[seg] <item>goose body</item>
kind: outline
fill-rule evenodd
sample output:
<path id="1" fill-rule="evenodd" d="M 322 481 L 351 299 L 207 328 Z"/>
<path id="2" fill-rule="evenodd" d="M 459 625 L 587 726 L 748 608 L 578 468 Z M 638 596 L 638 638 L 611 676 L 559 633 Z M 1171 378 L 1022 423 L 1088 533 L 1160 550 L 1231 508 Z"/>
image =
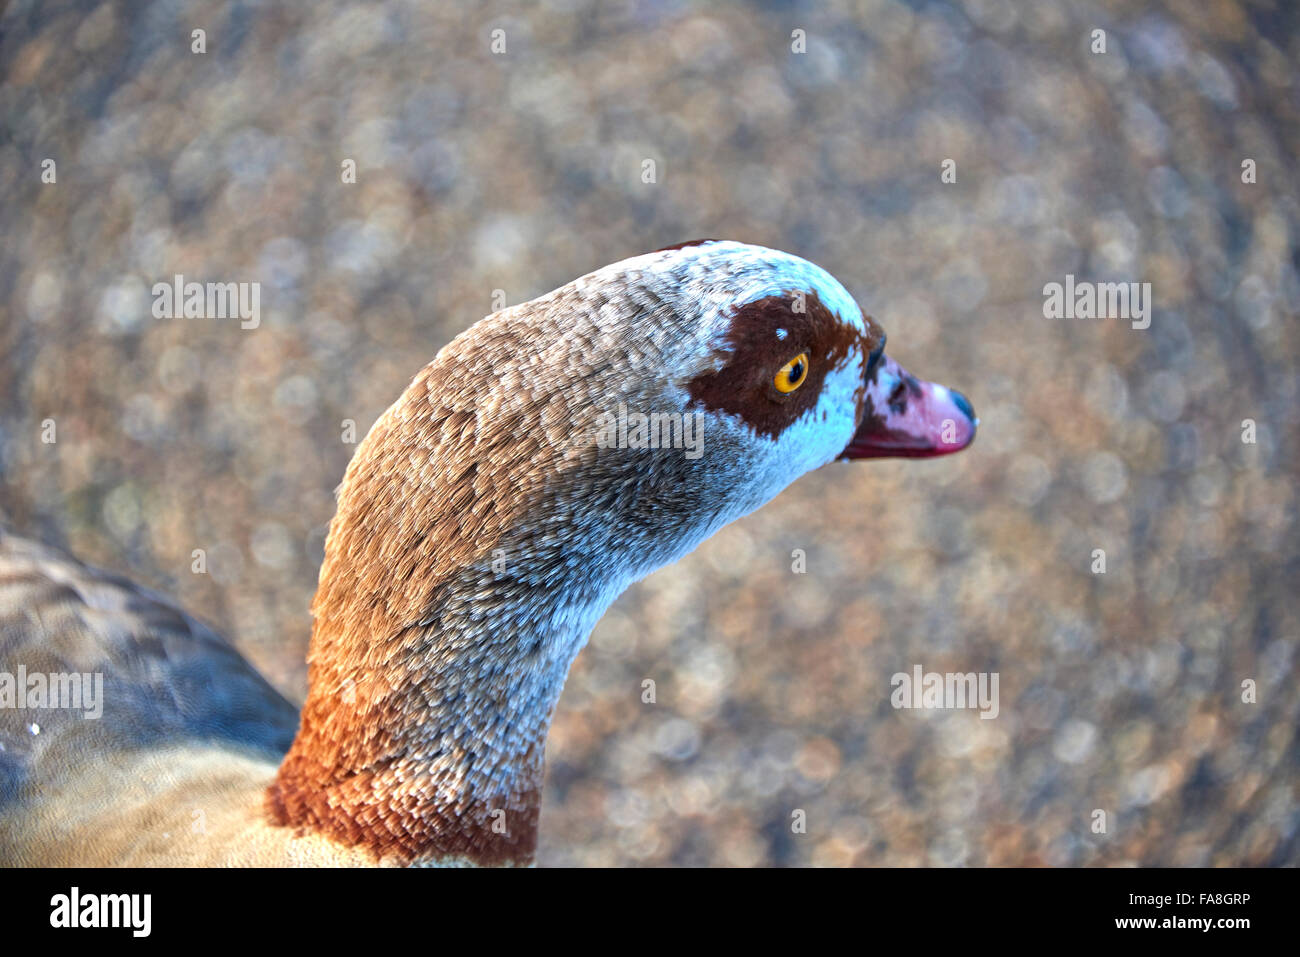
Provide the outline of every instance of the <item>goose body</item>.
<path id="1" fill-rule="evenodd" d="M 736 242 L 700 241 L 624 260 L 477 322 L 439 352 L 360 443 L 341 484 L 314 603 L 307 700 L 299 713 L 223 640 L 162 597 L 11 534 L 0 535 L 0 705 L 4 704 L 3 676 L 31 702 L 31 675 L 102 675 L 102 711 L 0 707 L 0 863 L 42 865 L 434 865 L 529 864 L 536 844 L 546 733 L 569 668 L 603 611 L 631 582 L 682 556 L 723 525 L 759 507 L 801 475 L 836 459 L 944 455 L 972 442 L 976 421 L 964 396 L 913 377 L 883 354 L 884 334 L 828 272 L 792 255 Z M 675 426 L 693 423 L 696 444 L 641 442 L 649 415 Z"/>

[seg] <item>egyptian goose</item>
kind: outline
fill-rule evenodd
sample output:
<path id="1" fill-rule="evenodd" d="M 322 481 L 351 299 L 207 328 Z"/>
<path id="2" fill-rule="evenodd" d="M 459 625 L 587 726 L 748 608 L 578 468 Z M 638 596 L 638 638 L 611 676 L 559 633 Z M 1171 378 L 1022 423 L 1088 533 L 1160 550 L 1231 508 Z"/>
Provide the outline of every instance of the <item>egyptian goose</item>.
<path id="1" fill-rule="evenodd" d="M 443 348 L 372 428 L 352 458 L 340 488 L 314 601 L 308 693 L 300 714 L 219 637 L 161 597 L 12 535 L 0 535 L 0 706 L 0 828 L 0 864 L 156 865 L 529 864 L 535 851 L 546 734 L 568 670 L 601 614 L 630 583 L 689 552 L 720 527 L 756 509 L 804 473 L 837 459 L 946 455 L 971 443 L 977 420 L 962 394 L 914 378 L 883 353 L 885 334 L 828 272 L 794 255 L 737 242 L 703 240 L 624 260 L 479 321 Z M 102 674 L 102 715 L 38 706 L 34 675 L 55 704 L 55 682 Z M 646 441 L 643 414 L 694 425 L 699 441 Z"/>

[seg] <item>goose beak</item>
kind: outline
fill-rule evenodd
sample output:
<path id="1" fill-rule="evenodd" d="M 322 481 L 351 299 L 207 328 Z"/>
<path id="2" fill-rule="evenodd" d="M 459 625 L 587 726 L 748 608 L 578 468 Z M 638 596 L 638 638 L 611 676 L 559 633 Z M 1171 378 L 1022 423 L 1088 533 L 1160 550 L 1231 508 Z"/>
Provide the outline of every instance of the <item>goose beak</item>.
<path id="1" fill-rule="evenodd" d="M 849 444 L 839 458 L 846 459 L 893 457 L 928 458 L 957 452 L 967 447 L 974 439 L 978 422 L 970 401 L 961 393 L 938 384 L 917 379 L 886 355 L 882 355 L 868 373 L 868 388 L 863 419 Z"/>

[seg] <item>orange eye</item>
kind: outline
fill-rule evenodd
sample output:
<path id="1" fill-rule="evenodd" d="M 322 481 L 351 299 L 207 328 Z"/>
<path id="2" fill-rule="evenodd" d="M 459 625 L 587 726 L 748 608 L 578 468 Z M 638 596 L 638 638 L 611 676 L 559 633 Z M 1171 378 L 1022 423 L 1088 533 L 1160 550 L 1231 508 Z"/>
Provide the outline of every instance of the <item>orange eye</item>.
<path id="1" fill-rule="evenodd" d="M 774 379 L 774 385 L 781 394 L 788 394 L 798 389 L 804 382 L 808 373 L 809 359 L 808 354 L 804 352 L 795 357 L 788 362 L 779 370 Z"/>

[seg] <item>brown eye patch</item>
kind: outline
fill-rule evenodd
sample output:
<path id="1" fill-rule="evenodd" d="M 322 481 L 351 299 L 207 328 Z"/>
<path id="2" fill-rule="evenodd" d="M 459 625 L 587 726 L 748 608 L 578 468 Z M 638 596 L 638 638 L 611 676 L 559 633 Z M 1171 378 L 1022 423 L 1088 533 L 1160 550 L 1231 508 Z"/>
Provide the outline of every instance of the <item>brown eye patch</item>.
<path id="1" fill-rule="evenodd" d="M 865 397 L 866 357 L 884 340 L 884 332 L 868 317 L 866 332 L 838 319 L 812 291 L 805 294 L 803 312 L 794 311 L 798 293 L 791 291 L 788 295 L 768 297 L 743 304 L 734 311 L 725 340 L 726 362 L 719 370 L 697 376 L 686 385 L 693 404 L 711 410 L 737 415 L 757 432 L 774 439 L 818 402 L 827 372 L 852 360 L 862 365 L 863 386 L 857 396 L 859 418 Z M 803 351 L 809 354 L 806 380 L 796 391 L 782 395 L 772 383 L 777 371 Z"/>

